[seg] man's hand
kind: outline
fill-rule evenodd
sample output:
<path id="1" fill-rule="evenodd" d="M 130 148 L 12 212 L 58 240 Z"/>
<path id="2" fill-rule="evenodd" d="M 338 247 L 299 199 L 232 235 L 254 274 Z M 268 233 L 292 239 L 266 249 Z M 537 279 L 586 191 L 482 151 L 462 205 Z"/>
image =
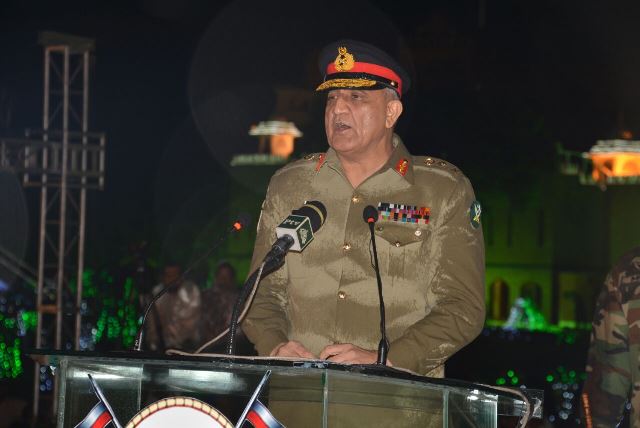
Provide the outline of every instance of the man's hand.
<path id="1" fill-rule="evenodd" d="M 271 351 L 270 356 L 275 357 L 298 357 L 303 358 L 316 359 L 316 357 L 300 343 L 296 341 L 291 341 L 287 342 L 284 342 L 278 345 Z"/>
<path id="2" fill-rule="evenodd" d="M 352 344 L 337 344 L 333 345 L 330 345 L 324 348 L 320 354 L 320 358 L 338 363 L 347 364 L 375 364 L 377 361 L 377 351 L 366 350 Z M 391 362 L 387 361 L 387 366 L 392 366 Z"/>

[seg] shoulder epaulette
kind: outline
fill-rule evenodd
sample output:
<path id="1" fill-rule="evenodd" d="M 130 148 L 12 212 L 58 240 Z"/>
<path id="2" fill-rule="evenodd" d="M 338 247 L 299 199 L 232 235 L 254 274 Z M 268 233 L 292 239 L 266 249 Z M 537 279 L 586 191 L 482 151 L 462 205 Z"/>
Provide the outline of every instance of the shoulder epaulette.
<path id="1" fill-rule="evenodd" d="M 309 154 L 299 159 L 291 161 L 279 169 L 275 174 L 276 175 L 302 167 L 303 168 L 313 168 L 316 164 L 318 160 L 325 153 L 312 153 L 314 154 Z"/>
<path id="2" fill-rule="evenodd" d="M 456 166 L 444 160 L 437 158 L 429 156 L 414 156 L 414 166 L 421 166 L 426 168 L 430 168 L 444 170 L 456 174 L 460 174 L 461 172 Z"/>

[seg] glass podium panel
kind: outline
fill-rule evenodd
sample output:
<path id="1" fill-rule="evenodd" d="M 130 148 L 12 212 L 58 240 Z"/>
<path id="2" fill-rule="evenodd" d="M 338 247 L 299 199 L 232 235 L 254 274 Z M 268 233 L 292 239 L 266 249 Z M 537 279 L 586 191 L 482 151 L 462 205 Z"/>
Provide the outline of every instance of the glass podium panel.
<path id="1" fill-rule="evenodd" d="M 54 366 L 59 389 L 58 404 L 58 427 L 75 427 L 99 401 L 91 386 L 88 373 L 99 386 L 123 428 L 142 409 L 159 400 L 171 397 L 190 397 L 210 405 L 226 417 L 232 425 L 236 423 L 266 372 L 271 370 L 271 376 L 258 398 L 286 427 L 350 427 L 354 426 L 399 427 L 468 427 L 489 428 L 498 427 L 499 415 L 522 416 L 527 409 L 527 401 L 517 393 L 459 381 L 426 378 L 377 367 L 347 366 L 324 362 L 268 360 L 253 358 L 213 357 L 203 358 L 129 354 L 116 356 L 81 353 L 49 353 L 47 364 Z M 537 402 L 536 413 L 541 416 L 541 402 Z"/>
<path id="2" fill-rule="evenodd" d="M 360 375 L 355 382 L 352 374 L 339 372 L 329 375 L 330 397 L 328 411 L 329 426 L 355 426 L 365 421 L 365 426 L 405 426 L 438 427 L 456 426 L 493 427 L 497 426 L 497 396 L 466 389 L 454 388 L 420 382 Z"/>
<path id="3" fill-rule="evenodd" d="M 58 407 L 58 427 L 68 426 L 73 427 L 81 421 L 97 403 L 98 399 L 92 389 L 87 374 L 91 374 L 104 392 L 111 406 L 117 414 L 118 420 L 125 423 L 140 410 L 140 395 L 142 372 L 141 365 L 124 363 L 110 364 L 70 359 L 72 360 L 62 359 L 54 372 L 59 386 Z"/>

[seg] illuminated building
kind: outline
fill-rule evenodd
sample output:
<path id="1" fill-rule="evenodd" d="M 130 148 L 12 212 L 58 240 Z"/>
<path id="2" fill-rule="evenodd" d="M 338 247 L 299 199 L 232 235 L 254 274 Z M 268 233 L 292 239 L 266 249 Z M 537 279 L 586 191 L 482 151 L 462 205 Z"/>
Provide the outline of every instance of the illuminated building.
<path id="1" fill-rule="evenodd" d="M 294 139 L 303 135 L 293 122 L 288 122 L 275 120 L 273 121 L 264 121 L 251 128 L 249 135 L 260 137 L 259 149 L 259 153 L 264 153 L 266 142 L 266 137 L 270 137 L 269 139 L 270 155 L 287 158 L 293 153 L 294 147 Z"/>
<path id="2" fill-rule="evenodd" d="M 593 146 L 587 155 L 591 160 L 593 164 L 592 177 L 596 183 L 607 184 L 615 184 L 636 183 L 640 183 L 640 141 L 616 139 L 614 140 L 599 140 L 595 146 Z"/>

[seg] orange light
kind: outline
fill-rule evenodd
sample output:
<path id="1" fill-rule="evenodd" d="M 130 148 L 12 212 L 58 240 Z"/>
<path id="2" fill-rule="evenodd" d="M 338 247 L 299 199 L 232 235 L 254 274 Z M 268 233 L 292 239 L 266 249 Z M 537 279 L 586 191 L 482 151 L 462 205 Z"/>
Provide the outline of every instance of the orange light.
<path id="1" fill-rule="evenodd" d="M 590 153 L 590 157 L 593 163 L 593 168 L 592 175 L 594 180 L 598 182 L 609 177 L 625 177 L 640 176 L 640 153 L 609 152 L 607 153 Z"/>
<path id="2" fill-rule="evenodd" d="M 270 151 L 272 155 L 279 156 L 284 158 L 288 158 L 292 154 L 294 150 L 294 136 L 287 134 L 275 134 L 270 137 Z"/>
<path id="3" fill-rule="evenodd" d="M 233 228 L 238 231 L 241 230 L 243 226 L 242 225 L 240 222 L 236 222 L 233 224 Z"/>

